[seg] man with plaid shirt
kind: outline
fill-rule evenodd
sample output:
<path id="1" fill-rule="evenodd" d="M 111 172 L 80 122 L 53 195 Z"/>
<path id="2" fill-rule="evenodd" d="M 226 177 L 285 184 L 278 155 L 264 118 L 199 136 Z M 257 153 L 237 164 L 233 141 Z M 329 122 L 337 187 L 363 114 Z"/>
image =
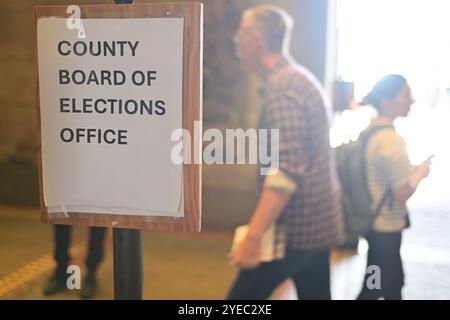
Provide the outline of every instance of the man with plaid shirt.
<path id="1" fill-rule="evenodd" d="M 246 237 L 230 254 L 230 258 L 241 270 L 228 296 L 229 299 L 267 299 L 275 288 L 287 278 L 293 279 L 297 289 L 298 297 L 304 299 L 331 299 L 329 258 L 331 248 L 339 244 L 343 238 L 343 219 L 340 202 L 340 191 L 334 158 L 329 139 L 329 129 L 332 112 L 320 84 L 310 72 L 293 61 L 288 52 L 289 42 L 293 24 L 292 18 L 283 10 L 275 6 L 263 5 L 247 10 L 243 15 L 240 27 L 236 37 L 239 58 L 246 69 L 256 74 L 264 81 L 263 96 L 264 105 L 261 124 L 270 129 L 279 129 L 279 171 L 264 178 L 258 204 L 252 216 Z M 278 237 L 282 232 L 285 240 L 285 250 L 283 258 L 267 262 L 260 263 L 261 240 L 265 232 L 275 224 Z"/>

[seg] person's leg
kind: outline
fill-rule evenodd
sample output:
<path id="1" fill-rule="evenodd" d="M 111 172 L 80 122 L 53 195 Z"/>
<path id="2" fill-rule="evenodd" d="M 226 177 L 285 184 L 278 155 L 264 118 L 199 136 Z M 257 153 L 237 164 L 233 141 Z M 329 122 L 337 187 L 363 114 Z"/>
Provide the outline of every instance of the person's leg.
<path id="1" fill-rule="evenodd" d="M 302 300 L 331 300 L 330 279 L 330 251 L 329 249 L 318 252 L 310 253 L 313 255 L 309 264 L 308 264 L 293 276 L 298 298 Z"/>
<path id="2" fill-rule="evenodd" d="M 372 288 L 368 286 L 370 279 L 371 274 L 367 273 L 370 266 L 380 266 L 383 255 L 383 251 L 375 232 L 371 232 L 366 238 L 369 247 L 365 272 L 362 288 L 356 300 L 378 300 L 382 294 L 381 289 L 377 288 Z"/>
<path id="3" fill-rule="evenodd" d="M 54 258 L 57 265 L 55 270 L 53 274 L 44 287 L 43 292 L 45 295 L 49 295 L 54 294 L 67 288 L 66 284 L 67 276 L 68 276 L 66 272 L 70 259 L 69 251 L 71 235 L 71 226 L 65 225 L 54 225 L 53 229 L 54 233 Z"/>
<path id="4" fill-rule="evenodd" d="M 372 250 L 371 259 L 368 259 L 368 266 L 375 266 L 379 267 L 381 279 L 380 278 L 381 288 L 379 289 L 371 289 L 367 287 L 367 280 L 372 274 L 366 274 L 365 284 L 362 293 L 360 297 L 369 299 L 373 297 L 379 298 L 382 297 L 387 300 L 400 300 L 404 281 L 404 276 L 400 253 L 401 239 L 401 233 L 388 233 L 372 232 L 369 238 L 369 256 Z"/>
<path id="5" fill-rule="evenodd" d="M 284 259 L 278 260 L 268 263 L 263 263 L 257 268 L 250 270 L 241 270 L 228 295 L 228 300 L 261 300 L 268 299 L 276 287 L 284 281 L 292 276 L 309 263 L 312 256 L 309 252 L 294 250 L 287 247 Z"/>
<path id="6" fill-rule="evenodd" d="M 86 266 L 90 272 L 95 272 L 103 257 L 104 251 L 104 242 L 107 228 L 101 227 L 91 227 L 90 230 L 89 246 L 89 250 L 88 255 L 86 261 Z"/>
<path id="7" fill-rule="evenodd" d="M 268 299 L 276 287 L 289 277 L 289 269 L 286 264 L 286 260 L 279 260 L 268 263 L 263 263 L 256 268 L 249 270 L 241 270 L 228 294 L 227 299 L 230 300 L 263 300 Z"/>
<path id="8" fill-rule="evenodd" d="M 404 285 L 404 274 L 401 256 L 400 252 L 401 244 L 401 240 L 402 236 L 401 233 L 386 234 L 386 260 L 383 265 L 382 274 L 382 293 L 385 300 L 402 300 L 402 289 Z"/>
<path id="9" fill-rule="evenodd" d="M 71 236 L 71 226 L 67 225 L 54 225 L 54 258 L 57 264 L 57 270 L 62 271 L 65 275 L 70 259 L 69 251 Z"/>
<path id="10" fill-rule="evenodd" d="M 97 291 L 97 281 L 96 272 L 99 265 L 103 257 L 104 249 L 104 242 L 107 228 L 99 227 L 90 227 L 89 249 L 88 256 L 86 260 L 86 265 L 88 269 L 86 277 L 82 287 L 81 293 L 81 297 L 85 299 L 91 298 L 96 295 Z"/>

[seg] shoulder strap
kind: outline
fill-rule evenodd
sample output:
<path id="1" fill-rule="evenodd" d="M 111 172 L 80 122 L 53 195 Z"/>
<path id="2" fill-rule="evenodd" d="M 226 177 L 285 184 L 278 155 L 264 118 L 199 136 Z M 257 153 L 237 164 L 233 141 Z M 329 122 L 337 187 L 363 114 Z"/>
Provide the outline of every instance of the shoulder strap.
<path id="1" fill-rule="evenodd" d="M 361 142 L 362 144 L 360 149 L 363 154 L 361 155 L 363 160 L 364 168 L 362 168 L 364 177 L 366 191 L 369 196 L 369 198 L 372 202 L 372 198 L 367 177 L 367 160 L 366 153 L 368 144 L 370 140 L 374 135 L 380 131 L 387 129 L 394 129 L 394 126 L 389 124 L 385 124 L 383 125 L 375 125 L 367 129 L 362 133 L 360 137 L 362 140 Z M 386 202 L 388 198 L 392 196 L 392 191 L 389 186 L 385 191 L 382 198 L 375 211 L 374 214 L 375 217 L 379 215 Z"/>
<path id="2" fill-rule="evenodd" d="M 384 124 L 382 125 L 375 125 L 368 128 L 364 131 L 361 134 L 362 144 L 363 142 L 363 146 L 364 152 L 367 147 L 368 143 L 373 136 L 380 131 L 387 129 L 394 129 L 394 126 L 390 124 Z"/>
<path id="3" fill-rule="evenodd" d="M 379 215 L 380 215 L 382 209 L 386 203 L 389 198 L 393 197 L 393 193 L 391 188 L 389 186 L 385 191 L 381 200 L 376 209 L 374 213 L 374 218 L 375 218 Z"/>

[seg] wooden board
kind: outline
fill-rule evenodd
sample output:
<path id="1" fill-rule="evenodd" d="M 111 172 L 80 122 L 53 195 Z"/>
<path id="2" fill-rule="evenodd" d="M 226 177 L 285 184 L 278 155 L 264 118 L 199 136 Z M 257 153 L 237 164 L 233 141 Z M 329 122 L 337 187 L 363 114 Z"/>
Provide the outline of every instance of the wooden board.
<path id="1" fill-rule="evenodd" d="M 81 18 L 145 18 L 184 17 L 183 78 L 183 128 L 189 130 L 194 140 L 194 121 L 202 121 L 202 58 L 203 36 L 203 5 L 199 3 L 151 3 L 153 4 L 113 5 L 80 5 L 81 13 Z M 36 53 L 36 105 L 38 124 L 38 160 L 40 187 L 40 204 L 42 221 L 54 224 L 113 227 L 159 231 L 182 232 L 200 231 L 201 223 L 201 164 L 183 164 L 184 218 L 153 217 L 94 213 L 96 214 L 69 212 L 67 219 L 62 213 L 56 218 L 48 216 L 43 196 L 40 106 L 38 64 Z M 42 17 L 69 17 L 66 12 L 67 6 L 37 6 L 35 10 L 35 25 L 37 25 L 37 20 Z M 194 143 L 191 143 L 191 154 L 194 154 Z"/>

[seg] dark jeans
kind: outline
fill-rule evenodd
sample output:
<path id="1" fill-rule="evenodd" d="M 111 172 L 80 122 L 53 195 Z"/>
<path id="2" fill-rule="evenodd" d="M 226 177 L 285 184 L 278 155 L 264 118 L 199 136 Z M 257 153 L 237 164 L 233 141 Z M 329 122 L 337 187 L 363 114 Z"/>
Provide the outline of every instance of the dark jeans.
<path id="1" fill-rule="evenodd" d="M 369 279 L 373 273 L 366 273 L 362 289 L 358 297 L 358 300 L 376 300 L 383 297 L 386 300 L 401 300 L 402 296 L 401 292 L 404 284 L 404 275 L 402 262 L 400 252 L 401 242 L 402 236 L 401 232 L 391 233 L 382 233 L 373 231 L 366 237 L 369 247 L 367 263 L 367 267 L 372 266 L 379 266 L 381 273 L 381 289 L 370 289 L 367 285 Z"/>
<path id="2" fill-rule="evenodd" d="M 304 251 L 287 249 L 285 258 L 284 259 L 262 264 L 256 268 L 251 270 L 241 270 L 227 297 L 230 300 L 263 300 L 268 299 L 276 287 L 288 278 L 293 278 L 299 299 L 312 300 L 331 300 L 330 285 L 330 269 L 329 264 L 330 250 L 316 251 Z"/>
<path id="3" fill-rule="evenodd" d="M 54 257 L 57 263 L 57 269 L 65 274 L 65 272 L 70 260 L 69 251 L 72 227 L 67 225 L 54 225 L 54 240 L 55 246 Z M 103 244 L 105 237 L 107 228 L 99 227 L 90 227 L 89 249 L 86 264 L 89 270 L 95 272 L 103 257 L 104 251 Z"/>

